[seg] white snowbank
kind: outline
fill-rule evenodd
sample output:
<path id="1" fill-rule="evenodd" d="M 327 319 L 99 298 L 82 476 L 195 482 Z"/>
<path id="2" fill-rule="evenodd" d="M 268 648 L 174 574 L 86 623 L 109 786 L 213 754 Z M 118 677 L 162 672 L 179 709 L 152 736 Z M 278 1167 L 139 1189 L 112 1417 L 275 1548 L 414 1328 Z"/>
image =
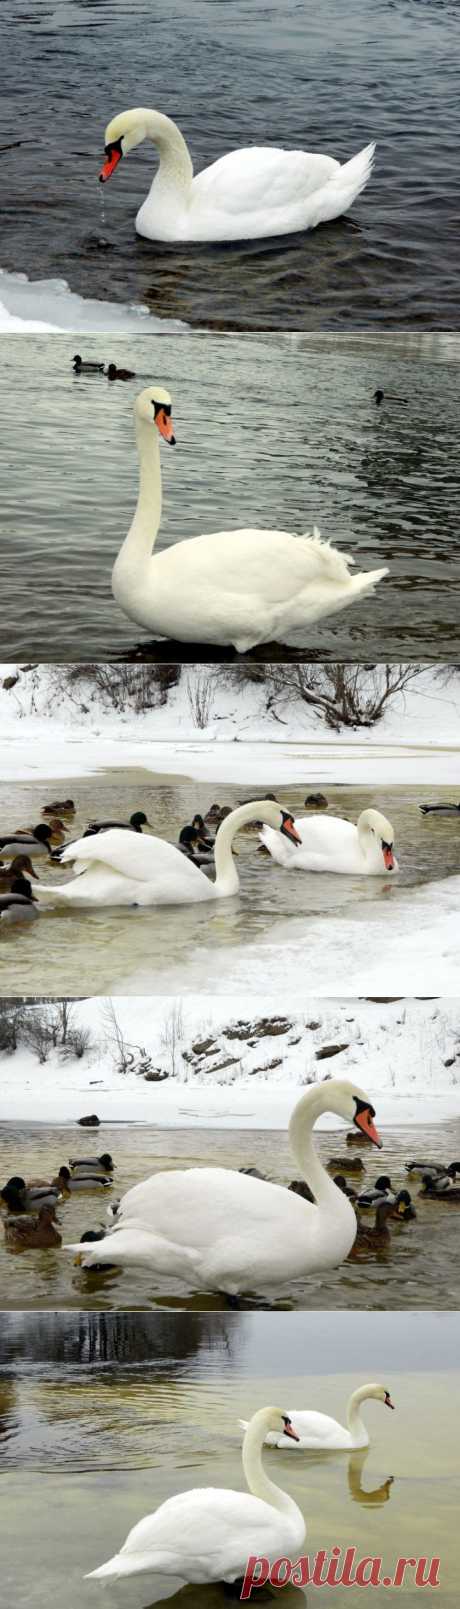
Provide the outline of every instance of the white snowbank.
<path id="1" fill-rule="evenodd" d="M 137 331 L 140 335 L 144 332 L 167 331 L 182 333 L 189 327 L 181 321 L 172 319 L 159 319 L 141 307 L 100 301 L 96 299 L 85 299 L 74 293 L 64 279 L 30 281 L 25 274 L 10 274 L 0 270 L 0 333 L 43 331 L 62 332 L 66 330 L 84 333 Z"/>
<path id="2" fill-rule="evenodd" d="M 86 709 L 82 711 L 46 665 L 32 676 L 17 666 L 0 666 L 0 678 L 20 673 L 18 684 L 8 692 L 0 684 L 0 732 L 3 746 L 2 769 L 5 779 L 68 778 L 123 766 L 191 777 L 198 780 L 257 784 L 267 787 L 281 781 L 304 782 L 306 773 L 312 785 L 329 782 L 445 784 L 457 789 L 460 781 L 460 677 L 444 684 L 432 669 L 425 668 L 403 693 L 398 693 L 375 728 L 331 732 L 318 712 L 308 707 L 296 692 L 294 668 L 288 696 L 278 716 L 267 708 L 267 691 L 261 683 L 240 684 L 222 667 L 186 667 L 162 707 L 133 716 L 132 711 L 122 713 L 101 706 L 88 681 L 80 684 L 79 696 Z M 209 712 L 206 727 L 197 727 L 194 711 L 197 690 L 205 679 L 209 685 Z"/>
<path id="3" fill-rule="evenodd" d="M 117 1017 L 127 1040 L 145 1048 L 156 1065 L 167 1070 L 169 1053 L 164 1041 L 173 1011 L 178 1011 L 174 1070 L 163 1083 L 150 1083 L 132 1073 L 116 1073 L 106 1036 L 105 1001 L 96 998 L 75 1004 L 73 1018 L 92 1030 L 93 1046 L 91 1056 L 63 1063 L 55 1052 L 43 1066 L 22 1046 L 13 1056 L 0 1058 L 0 1121 L 74 1122 L 87 1111 L 96 1111 L 102 1122 L 153 1123 L 157 1126 L 227 1128 L 284 1128 L 308 1077 L 348 1076 L 367 1090 L 378 1107 L 379 1127 L 441 1121 L 460 1116 L 460 1005 L 455 1000 L 374 1002 L 309 999 L 307 1010 L 290 1012 L 287 1032 L 257 1033 L 257 1027 L 243 1040 L 234 1038 L 234 1025 L 285 1015 L 285 1004 L 278 998 L 238 999 L 189 997 L 177 1003 L 168 998 L 116 1000 Z M 340 1042 L 348 1046 L 340 1055 L 317 1062 L 317 1048 Z M 214 1039 L 219 1047 L 188 1060 L 192 1045 Z M 341 1126 L 330 1115 L 322 1120 L 323 1127 Z M 227 1065 L 213 1072 L 216 1057 Z M 268 1066 L 276 1058 L 278 1067 Z"/>

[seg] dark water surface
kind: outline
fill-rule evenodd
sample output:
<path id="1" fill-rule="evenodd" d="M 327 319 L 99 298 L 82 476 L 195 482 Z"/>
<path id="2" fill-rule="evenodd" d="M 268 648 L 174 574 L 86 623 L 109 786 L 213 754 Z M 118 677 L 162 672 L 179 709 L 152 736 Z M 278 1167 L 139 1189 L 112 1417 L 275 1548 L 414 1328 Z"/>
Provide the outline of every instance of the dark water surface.
<path id="1" fill-rule="evenodd" d="M 332 0 L 251 0 L 170 0 L 166 5 L 150 0 L 2 0 L 3 94 L 0 164 L 3 197 L 0 211 L 1 267 L 37 278 L 65 278 L 83 296 L 147 306 L 155 315 L 184 318 L 189 324 L 233 328 L 338 329 L 353 326 L 459 328 L 458 229 L 460 190 L 458 115 L 459 69 L 458 5 L 452 0 Z M 105 125 L 115 113 L 140 103 L 170 113 L 184 131 L 197 171 L 229 150 L 251 143 L 325 151 L 346 161 L 373 138 L 377 141 L 377 163 L 370 184 L 347 217 L 306 234 L 238 245 L 170 247 L 137 239 L 133 221 L 156 168 L 154 150 L 146 144 L 131 154 L 106 188 L 104 217 L 97 181 Z"/>
<path id="2" fill-rule="evenodd" d="M 456 1506 L 459 1498 L 458 1439 L 452 1401 L 458 1389 L 458 1314 L 404 1314 L 340 1314 L 332 1327 L 329 1315 L 155 1315 L 48 1315 L 7 1317 L 1 1349 L 0 1402 L 2 1577 L 8 1601 L 20 1609 L 49 1609 L 50 1603 L 69 1603 L 72 1609 L 90 1609 L 99 1600 L 98 1585 L 82 1578 L 119 1548 L 130 1526 L 176 1492 L 207 1485 L 244 1489 L 238 1420 L 270 1402 L 321 1410 L 343 1421 L 350 1392 L 367 1379 L 383 1380 L 397 1408 L 393 1414 L 374 1401 L 363 1408 L 372 1443 L 365 1452 L 325 1454 L 276 1451 L 264 1454 L 271 1477 L 293 1495 L 307 1521 L 307 1552 L 354 1545 L 359 1558 L 378 1555 L 392 1571 L 396 1557 L 440 1556 L 440 1590 L 435 1599 L 445 1609 L 458 1601 Z M 146 1575 L 105 1591 L 103 1602 L 138 1609 L 169 1601 L 173 1609 L 228 1609 L 229 1598 L 222 1585 L 176 1589 L 169 1577 Z M 399 1594 L 406 1609 L 416 1609 L 421 1596 L 409 1571 L 406 1589 Z M 289 1587 L 281 1594 L 285 1609 L 305 1609 L 307 1596 Z M 359 1609 L 363 1592 L 352 1586 L 346 1594 L 350 1609 Z M 338 1592 L 323 1587 L 320 1602 L 334 1609 Z M 371 1594 L 379 1606 L 388 1596 L 384 1588 Z"/>
<path id="3" fill-rule="evenodd" d="M 116 362 L 137 372 L 133 382 L 109 384 L 103 375 L 75 377 L 71 366 L 77 337 L 12 336 L 3 341 L 0 374 L 0 538 L 2 558 L 1 652 L 6 661 L 26 657 L 54 662 L 131 657 L 139 644 L 140 657 L 212 660 L 222 651 L 168 642 L 154 644 L 118 610 L 111 593 L 112 565 L 133 517 L 139 482 L 132 413 L 135 396 L 151 381 L 163 382 L 172 393 L 177 447 L 162 450 L 164 505 L 157 550 L 199 534 L 250 526 L 304 533 L 315 525 L 364 571 L 388 565 L 389 573 L 372 596 L 306 630 L 295 649 L 261 647 L 258 659 L 306 656 L 336 660 L 453 660 L 459 658 L 460 578 L 458 527 L 460 468 L 458 421 L 459 337 L 248 337 L 196 335 L 84 339 L 84 351 L 92 360 Z M 380 408 L 372 400 L 377 386 L 389 394 Z"/>

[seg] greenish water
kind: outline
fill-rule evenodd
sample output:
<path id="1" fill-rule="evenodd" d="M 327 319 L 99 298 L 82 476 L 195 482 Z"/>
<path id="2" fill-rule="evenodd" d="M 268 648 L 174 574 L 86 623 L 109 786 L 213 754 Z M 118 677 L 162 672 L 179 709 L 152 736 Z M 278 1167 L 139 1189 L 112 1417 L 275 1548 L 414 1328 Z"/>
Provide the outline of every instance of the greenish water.
<path id="1" fill-rule="evenodd" d="M 434 1126 L 384 1127 L 384 1151 L 365 1155 L 365 1173 L 359 1176 L 359 1188 L 372 1185 L 379 1174 L 387 1172 L 395 1188 L 410 1187 L 418 1215 L 415 1222 L 390 1224 L 391 1244 L 376 1252 L 374 1248 L 336 1270 L 265 1291 L 262 1287 L 242 1298 L 242 1306 L 301 1309 L 393 1309 L 434 1307 L 453 1310 L 460 1307 L 460 1273 L 458 1259 L 459 1206 L 450 1207 L 419 1197 L 420 1181 L 409 1181 L 404 1164 L 417 1154 L 447 1163 L 460 1155 L 460 1124 L 459 1120 Z M 87 1228 L 107 1227 L 107 1206 L 135 1184 L 163 1169 L 197 1166 L 243 1167 L 256 1164 L 266 1177 L 286 1186 L 299 1172 L 291 1156 L 285 1131 L 164 1130 L 104 1124 L 104 1146 L 93 1136 L 85 1142 L 86 1154 L 108 1149 L 116 1162 L 114 1189 L 108 1196 L 75 1193 L 57 1209 L 64 1243 L 76 1243 Z M 76 1268 L 72 1254 L 60 1250 L 7 1252 L 0 1233 L 0 1289 L 3 1309 L 97 1309 L 107 1313 L 119 1309 L 187 1309 L 188 1313 L 222 1308 L 222 1297 L 137 1268 L 96 1273 Z M 0 1126 L 0 1177 L 2 1181 L 19 1172 L 25 1177 L 52 1177 L 69 1155 L 81 1153 L 81 1131 L 73 1125 L 61 1126 L 4 1124 Z M 322 1162 L 344 1155 L 344 1128 L 314 1136 Z M 367 1213 L 364 1222 L 374 1222 Z"/>
<path id="2" fill-rule="evenodd" d="M 288 873 L 259 851 L 257 830 L 238 834 L 239 897 L 195 905 L 134 909 L 112 908 L 72 911 L 64 906 L 42 909 L 39 922 L 1 930 L 0 949 L 4 994 L 70 996 L 116 993 L 164 993 L 203 989 L 222 955 L 234 954 L 238 965 L 244 945 L 260 944 L 258 968 L 253 967 L 250 988 L 266 990 L 265 947 L 279 928 L 284 949 L 291 919 L 302 919 L 302 949 L 297 946 L 292 974 L 293 988 L 305 990 L 305 958 L 311 929 L 321 917 L 333 947 L 334 923 L 352 915 L 357 924 L 370 923 L 384 910 L 388 945 L 382 954 L 381 993 L 386 991 L 385 954 L 392 951 L 392 917 L 409 889 L 431 885 L 460 871 L 460 826 L 455 818 L 428 818 L 422 817 L 417 804 L 433 799 L 433 786 L 326 787 L 331 813 L 354 821 L 367 806 L 379 807 L 393 824 L 400 872 L 380 878 Z M 230 808 L 265 791 L 274 791 L 283 806 L 303 815 L 309 777 L 304 783 L 263 788 L 164 779 L 115 785 L 96 778 L 72 785 L 78 809 L 67 836 L 77 837 L 91 818 L 127 820 L 134 809 L 145 810 L 155 834 L 177 844 L 180 827 L 198 811 L 205 814 L 214 800 Z M 54 797 L 58 783 L 48 780 L 47 784 L 4 784 L 0 789 L 0 811 L 4 823 L 29 827 L 39 820 L 43 804 Z M 332 948 L 332 961 L 325 965 L 326 993 L 340 993 L 346 974 L 346 956 L 339 959 Z M 71 872 L 37 861 L 38 874 L 47 883 L 67 882 Z M 438 798 L 451 798 L 451 789 L 439 787 Z M 231 986 L 231 971 L 220 990 L 224 994 Z"/>
<path id="3" fill-rule="evenodd" d="M 316 1407 L 343 1420 L 349 1393 L 367 1379 L 382 1380 L 397 1408 L 391 1415 L 377 1402 L 363 1409 L 372 1442 L 368 1453 L 326 1455 L 276 1451 L 265 1453 L 271 1476 L 294 1496 L 306 1518 L 308 1554 L 324 1548 L 356 1546 L 358 1556 L 380 1556 L 390 1571 L 397 1557 L 439 1556 L 441 1589 L 435 1601 L 453 1607 L 458 1595 L 457 1507 L 460 1494 L 458 1436 L 452 1407 L 460 1386 L 458 1367 L 459 1316 L 428 1313 L 414 1314 L 380 1315 L 378 1330 L 371 1314 L 345 1314 L 335 1321 L 333 1336 L 327 1314 L 311 1315 L 237 1315 L 188 1319 L 170 1317 L 159 1339 L 159 1316 L 145 1320 L 139 1347 L 131 1314 L 116 1317 L 105 1364 L 90 1360 L 84 1315 L 70 1319 L 51 1314 L 41 1335 L 47 1361 L 38 1361 L 36 1320 L 18 1317 L 1 1341 L 4 1365 L 0 1378 L 0 1438 L 2 1446 L 2 1577 L 6 1600 L 21 1609 L 48 1609 L 51 1602 L 66 1601 L 75 1609 L 90 1609 L 101 1589 L 81 1578 L 119 1548 L 130 1526 L 176 1492 L 206 1484 L 242 1489 L 241 1442 L 237 1421 L 271 1400 L 284 1409 Z M 175 1585 L 162 1576 L 140 1578 L 104 1589 L 103 1602 L 126 1609 L 144 1609 L 167 1600 Z M 228 1601 L 221 1587 L 180 1590 L 169 1600 L 185 1609 L 222 1609 Z M 307 1596 L 289 1589 L 278 1602 L 303 1608 Z M 406 1609 L 414 1609 L 421 1595 L 409 1586 L 400 1595 Z M 341 1598 L 333 1589 L 323 1588 L 320 1601 L 329 1609 Z M 364 1601 L 359 1589 L 348 1589 L 349 1609 Z M 71 1358 L 63 1360 L 63 1328 Z M 383 1588 L 371 1598 L 381 1604 Z"/>

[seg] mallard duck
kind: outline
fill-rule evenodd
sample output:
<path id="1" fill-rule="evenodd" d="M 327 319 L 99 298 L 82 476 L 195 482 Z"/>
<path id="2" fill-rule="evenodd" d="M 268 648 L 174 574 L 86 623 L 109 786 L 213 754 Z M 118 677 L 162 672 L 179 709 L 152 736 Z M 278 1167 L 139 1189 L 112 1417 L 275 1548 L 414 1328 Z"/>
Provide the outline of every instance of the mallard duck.
<path id="1" fill-rule="evenodd" d="M 95 374 L 104 373 L 104 363 L 102 362 L 83 360 L 80 354 L 76 354 L 72 360 L 75 374 Z"/>
<path id="2" fill-rule="evenodd" d="M 112 1157 L 109 1153 L 103 1153 L 101 1156 L 88 1158 L 69 1158 L 69 1165 L 72 1173 L 82 1169 L 85 1174 L 94 1171 L 100 1174 L 108 1174 L 114 1171 L 115 1166 Z"/>
<path id="3" fill-rule="evenodd" d="M 455 815 L 460 814 L 460 803 L 447 803 L 443 804 L 429 805 L 423 804 L 418 807 L 422 814 L 427 815 L 433 813 L 451 815 Z"/>
<path id="4" fill-rule="evenodd" d="M 333 1157 L 328 1159 L 327 1166 L 328 1170 L 339 1170 L 340 1172 L 357 1174 L 365 1171 L 363 1162 L 360 1157 L 353 1158 L 347 1156 L 343 1157 Z"/>
<path id="5" fill-rule="evenodd" d="M 410 1193 L 403 1188 L 398 1194 L 394 1203 L 391 1217 L 397 1219 L 403 1219 L 403 1221 L 416 1218 L 416 1211 L 412 1203 Z"/>
<path id="6" fill-rule="evenodd" d="M 446 1170 L 446 1174 L 441 1176 L 438 1175 L 434 1176 L 428 1173 L 422 1176 L 422 1188 L 419 1192 L 420 1197 L 429 1197 L 430 1199 L 445 1200 L 452 1200 L 460 1199 L 460 1189 L 452 1185 L 451 1181 L 455 1174 Z"/>
<path id="7" fill-rule="evenodd" d="M 56 1179 L 51 1182 L 64 1194 L 79 1191 L 106 1190 L 112 1187 L 112 1180 L 91 1168 L 85 1174 L 77 1172 L 73 1174 L 67 1166 L 63 1164 L 60 1168 Z"/>
<path id="8" fill-rule="evenodd" d="M 43 1204 L 36 1213 L 17 1216 L 9 1214 L 4 1223 L 4 1235 L 6 1245 L 17 1249 L 33 1248 L 46 1249 L 62 1245 L 62 1236 L 57 1226 L 54 1206 Z"/>
<path id="9" fill-rule="evenodd" d="M 117 368 L 116 363 L 110 362 L 107 368 L 107 377 L 110 381 L 119 380 L 126 381 L 136 377 L 135 371 L 131 371 L 123 368 Z"/>
<path id="10" fill-rule="evenodd" d="M 0 1198 L 9 1209 L 12 1214 L 20 1214 L 38 1210 L 43 1206 L 55 1206 L 61 1193 L 59 1188 L 55 1183 L 44 1181 L 30 1181 L 26 1182 L 22 1176 L 12 1176 L 0 1192 Z"/>
<path id="11" fill-rule="evenodd" d="M 449 1164 L 434 1162 L 414 1161 L 406 1164 L 406 1170 L 409 1174 L 420 1175 L 421 1178 L 427 1175 L 433 1178 L 446 1178 L 447 1176 L 454 1177 L 460 1172 L 460 1163 L 453 1162 Z"/>
<path id="12" fill-rule="evenodd" d="M 374 1187 L 368 1188 L 357 1197 L 358 1204 L 360 1208 L 371 1208 L 377 1205 L 383 1198 L 394 1204 L 397 1198 L 392 1186 L 390 1177 L 388 1175 L 378 1176 Z"/>
<path id="13" fill-rule="evenodd" d="M 106 1238 L 106 1230 L 101 1230 L 97 1231 L 93 1230 L 87 1230 L 81 1236 L 81 1243 L 92 1243 L 102 1241 Z M 116 1265 L 105 1262 L 101 1264 L 97 1263 L 92 1263 L 90 1272 L 100 1273 L 104 1274 L 111 1271 L 116 1271 Z M 81 1257 L 77 1255 L 75 1262 L 76 1266 L 80 1266 L 81 1262 Z"/>
<path id="14" fill-rule="evenodd" d="M 373 1226 L 363 1226 L 359 1220 L 355 1241 L 348 1255 L 348 1259 L 353 1259 L 362 1250 L 383 1248 L 389 1245 L 391 1238 L 388 1226 L 388 1220 L 393 1212 L 393 1204 L 387 1201 L 380 1201 L 375 1210 L 375 1222 Z"/>
<path id="15" fill-rule="evenodd" d="M 348 1185 L 343 1174 L 334 1175 L 333 1182 L 352 1202 L 356 1202 L 358 1198 L 356 1190 L 352 1186 Z"/>
<path id="16" fill-rule="evenodd" d="M 2 865 L 0 869 L 0 889 L 10 889 L 13 881 L 27 874 L 28 878 L 38 881 L 38 876 L 35 872 L 29 855 L 17 855 L 8 866 Z"/>
<path id="17" fill-rule="evenodd" d="M 136 811 L 130 816 L 129 821 L 115 821 L 111 820 L 103 821 L 93 821 L 89 823 L 87 828 L 82 836 L 85 837 L 96 835 L 100 832 L 115 828 L 119 828 L 140 833 L 145 825 L 149 826 L 150 824 L 146 815 L 143 811 Z"/>
<path id="18" fill-rule="evenodd" d="M 29 856 L 50 854 L 50 843 L 52 836 L 52 830 L 49 824 L 41 823 L 29 832 L 20 829 L 5 833 L 0 835 L 0 855 L 6 855 L 14 857 L 23 854 Z"/>
<path id="19" fill-rule="evenodd" d="M 315 1203 L 315 1197 L 306 1181 L 294 1179 L 287 1188 L 311 1203 Z"/>
<path id="20" fill-rule="evenodd" d="M 56 801 L 49 805 L 45 805 L 42 810 L 43 815 L 59 816 L 64 815 L 74 815 L 76 811 L 75 803 L 71 798 L 64 801 Z"/>
<path id="21" fill-rule="evenodd" d="M 366 1135 L 352 1132 L 348 1132 L 345 1137 L 345 1143 L 349 1146 L 369 1146 L 371 1143 Z"/>
<path id="22" fill-rule="evenodd" d="M 20 876 L 12 879 L 9 890 L 0 895 L 0 922 L 10 924 L 26 921 L 35 920 L 39 914 L 32 891 L 31 883 L 25 878 Z"/>

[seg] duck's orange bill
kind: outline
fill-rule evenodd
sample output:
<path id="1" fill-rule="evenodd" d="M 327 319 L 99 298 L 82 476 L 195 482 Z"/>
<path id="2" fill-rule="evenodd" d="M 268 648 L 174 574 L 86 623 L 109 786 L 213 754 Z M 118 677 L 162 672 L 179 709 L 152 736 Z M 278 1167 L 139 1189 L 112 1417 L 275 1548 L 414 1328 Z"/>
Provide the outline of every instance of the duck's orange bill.
<path id="1" fill-rule="evenodd" d="M 354 1122 L 374 1144 L 382 1149 L 382 1142 L 374 1123 L 369 1108 L 357 1112 Z"/>
<path id="2" fill-rule="evenodd" d="M 119 162 L 123 153 L 114 147 L 104 163 L 99 175 L 99 181 L 104 182 L 110 178 Z"/>
<path id="3" fill-rule="evenodd" d="M 173 421 L 171 415 L 165 413 L 163 409 L 159 409 L 156 415 L 155 423 L 162 437 L 171 444 L 175 444 L 175 438 Z"/>

